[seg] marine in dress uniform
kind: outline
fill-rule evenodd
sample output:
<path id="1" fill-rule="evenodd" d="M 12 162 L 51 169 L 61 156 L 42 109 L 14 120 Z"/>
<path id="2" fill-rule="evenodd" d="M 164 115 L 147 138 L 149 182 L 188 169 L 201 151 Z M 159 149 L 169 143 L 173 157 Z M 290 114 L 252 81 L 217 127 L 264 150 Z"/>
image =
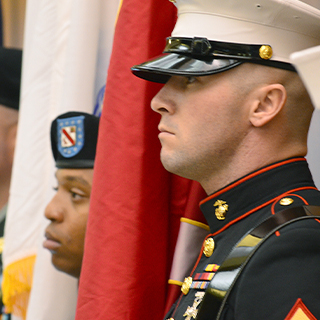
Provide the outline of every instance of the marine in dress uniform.
<path id="1" fill-rule="evenodd" d="M 306 160 L 302 158 L 292 158 L 263 168 L 246 176 L 211 195 L 201 202 L 201 209 L 210 227 L 210 233 L 205 240 L 198 261 L 191 274 L 186 278 L 190 281 L 188 286 L 186 279 L 181 297 L 173 307 L 167 318 L 180 319 L 195 319 L 200 306 L 197 301 L 201 300 L 215 274 L 226 259 L 226 256 L 246 233 L 273 215 L 287 208 L 298 207 L 308 205 L 320 206 L 320 194 L 313 182 Z M 320 311 L 317 287 L 320 280 L 320 273 L 316 266 L 320 261 L 320 220 L 315 218 L 292 223 L 276 232 L 266 241 L 260 247 L 246 265 L 231 291 L 226 304 L 219 319 L 285 319 L 291 310 L 308 314 L 309 310 L 314 316 L 319 317 Z M 203 319 L 212 319 L 209 309 Z M 318 319 L 306 316 L 300 319 Z M 195 298 L 200 295 L 200 299 Z"/>
<path id="2" fill-rule="evenodd" d="M 204 240 L 202 248 L 193 270 L 186 277 L 181 289 L 182 293 L 165 318 L 172 320 L 210 319 L 241 320 L 320 319 L 319 287 L 320 279 L 320 221 L 319 217 L 320 193 L 314 184 L 305 157 L 293 156 L 265 164 L 220 187 L 201 202 L 200 206 L 210 228 L 210 233 Z M 290 54 L 320 44 L 320 6 L 318 2 L 291 0 L 245 1 L 203 0 L 172 0 L 178 9 L 178 20 L 162 56 L 133 67 L 132 71 L 137 76 L 150 81 L 164 83 L 171 97 L 165 95 L 152 102 L 152 108 L 161 115 L 174 113 L 179 102 L 175 96 L 176 91 L 193 83 L 193 79 L 185 86 L 176 79 L 182 76 L 192 78 L 220 74 L 239 67 L 246 62 L 271 67 L 270 71 L 280 69 L 295 73 L 295 68 L 290 62 Z M 170 133 L 163 137 L 163 146 L 172 151 L 175 140 Z M 194 105 L 195 112 L 203 107 Z M 226 161 L 221 154 L 221 162 Z M 307 110 L 301 110 L 301 115 Z"/>

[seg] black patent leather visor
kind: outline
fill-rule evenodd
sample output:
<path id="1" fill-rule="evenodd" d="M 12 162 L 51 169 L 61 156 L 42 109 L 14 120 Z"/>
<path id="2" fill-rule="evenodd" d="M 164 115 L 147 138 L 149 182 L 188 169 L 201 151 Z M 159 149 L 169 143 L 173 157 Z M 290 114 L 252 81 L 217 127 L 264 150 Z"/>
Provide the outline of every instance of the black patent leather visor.
<path id="1" fill-rule="evenodd" d="M 134 75 L 149 81 L 163 83 L 167 82 L 170 77 L 175 75 L 186 76 L 204 76 L 219 73 L 228 70 L 237 66 L 244 62 L 256 63 L 271 66 L 288 70 L 295 71 L 294 67 L 290 64 L 279 61 L 271 61 L 273 53 L 271 46 L 267 44 L 256 45 L 242 44 L 213 41 L 203 38 L 196 37 L 194 38 L 183 38 L 169 37 L 164 51 L 165 54 L 154 59 L 132 67 L 131 69 Z"/>
<path id="2" fill-rule="evenodd" d="M 180 54 L 172 53 L 168 53 L 160 56 L 154 59 L 132 67 L 131 69 L 133 74 L 143 79 L 154 82 L 162 83 L 166 83 L 170 77 L 175 75 L 186 76 L 202 76 L 209 75 L 225 71 L 237 66 L 242 63 L 242 61 L 230 59 L 196 59 L 192 57 Z"/>

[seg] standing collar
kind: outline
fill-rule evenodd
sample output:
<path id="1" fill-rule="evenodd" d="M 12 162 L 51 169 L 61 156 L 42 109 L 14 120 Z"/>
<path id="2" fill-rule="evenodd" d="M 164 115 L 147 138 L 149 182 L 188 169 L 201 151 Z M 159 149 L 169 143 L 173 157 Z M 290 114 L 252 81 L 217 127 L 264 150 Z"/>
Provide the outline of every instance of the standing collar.
<path id="1" fill-rule="evenodd" d="M 200 207 L 210 227 L 211 232 L 215 233 L 240 219 L 244 215 L 268 204 L 280 195 L 292 189 L 304 187 L 315 187 L 308 165 L 305 158 L 301 157 L 284 160 L 264 167 L 247 175 L 219 190 L 200 202 Z M 225 216 L 225 219 L 218 219 L 217 215 Z"/>

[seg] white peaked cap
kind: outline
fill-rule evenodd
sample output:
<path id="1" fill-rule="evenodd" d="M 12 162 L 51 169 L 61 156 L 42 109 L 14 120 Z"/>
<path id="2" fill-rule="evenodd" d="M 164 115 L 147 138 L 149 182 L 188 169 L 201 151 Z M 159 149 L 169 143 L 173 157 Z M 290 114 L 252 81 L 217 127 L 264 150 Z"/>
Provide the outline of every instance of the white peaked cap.
<path id="1" fill-rule="evenodd" d="M 315 47 L 296 52 L 290 55 L 290 59 L 295 66 L 308 91 L 311 98 L 313 104 L 316 108 L 320 109 L 320 46 Z"/>
<path id="2" fill-rule="evenodd" d="M 179 0 L 169 0 L 175 4 L 178 10 L 178 18 L 175 26 L 164 50 L 165 55 L 133 67 L 132 72 L 136 75 L 147 80 L 159 82 L 165 82 L 171 75 L 206 75 L 224 71 L 236 66 L 245 61 L 259 63 L 284 69 L 293 70 L 290 59 L 291 53 L 320 45 L 320 0 Z"/>
<path id="3" fill-rule="evenodd" d="M 311 6 L 311 1 L 307 1 L 291 0 L 177 0 L 174 2 L 178 9 L 178 18 L 176 24 L 172 33 L 172 37 L 204 37 L 210 40 L 243 44 L 249 44 L 270 45 L 273 50 L 273 55 L 271 59 L 290 63 L 289 55 L 294 52 L 318 45 L 320 44 L 320 1 L 313 1 L 315 6 Z"/>

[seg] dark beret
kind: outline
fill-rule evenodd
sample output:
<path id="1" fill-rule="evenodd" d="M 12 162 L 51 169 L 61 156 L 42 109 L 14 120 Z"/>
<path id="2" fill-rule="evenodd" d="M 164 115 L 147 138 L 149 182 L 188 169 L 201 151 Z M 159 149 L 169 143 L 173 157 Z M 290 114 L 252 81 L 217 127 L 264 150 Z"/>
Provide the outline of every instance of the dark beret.
<path id="1" fill-rule="evenodd" d="M 82 112 L 68 112 L 58 116 L 51 124 L 51 145 L 53 154 L 57 168 L 93 168 L 96 151 L 97 140 L 98 136 L 99 117 L 94 116 L 94 115 Z"/>
<path id="2" fill-rule="evenodd" d="M 21 77 L 22 55 L 22 50 L 0 47 L 0 104 L 14 109 L 19 110 L 20 90 Z"/>

